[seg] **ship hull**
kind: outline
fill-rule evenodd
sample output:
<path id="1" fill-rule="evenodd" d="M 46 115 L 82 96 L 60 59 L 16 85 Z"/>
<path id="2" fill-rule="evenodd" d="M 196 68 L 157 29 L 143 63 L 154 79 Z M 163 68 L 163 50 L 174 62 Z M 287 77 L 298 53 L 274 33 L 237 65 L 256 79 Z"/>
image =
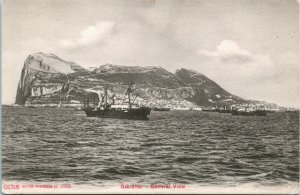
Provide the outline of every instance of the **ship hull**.
<path id="1" fill-rule="evenodd" d="M 202 109 L 203 112 L 219 112 L 221 110 L 217 109 Z"/>
<path id="2" fill-rule="evenodd" d="M 300 111 L 294 110 L 288 110 L 284 112 L 288 113 L 298 113 Z"/>
<path id="3" fill-rule="evenodd" d="M 151 110 L 155 111 L 170 111 L 170 108 L 158 108 L 156 107 Z"/>
<path id="4" fill-rule="evenodd" d="M 250 111 L 250 112 L 241 111 L 233 110 L 232 113 L 232 115 L 248 116 L 266 116 L 267 114 L 267 112 L 263 110 Z"/>
<path id="5" fill-rule="evenodd" d="M 151 109 L 147 107 L 143 107 L 139 108 L 129 109 L 124 110 L 116 109 L 103 109 L 105 110 L 97 109 L 95 110 L 91 108 L 88 108 L 84 109 L 85 112 L 88 117 L 110 118 L 122 119 L 139 120 L 149 120 L 149 118 L 148 116 L 150 115 Z"/>

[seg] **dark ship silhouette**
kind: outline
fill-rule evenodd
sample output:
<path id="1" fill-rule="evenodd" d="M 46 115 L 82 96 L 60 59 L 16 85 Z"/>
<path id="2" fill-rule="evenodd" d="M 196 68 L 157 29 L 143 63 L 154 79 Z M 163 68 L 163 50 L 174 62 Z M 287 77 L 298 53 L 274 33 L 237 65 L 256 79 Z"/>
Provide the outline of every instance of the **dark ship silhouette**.
<path id="1" fill-rule="evenodd" d="M 112 118 L 121 119 L 142 120 L 148 120 L 151 110 L 151 108 L 143 106 L 141 107 L 133 107 L 133 103 L 131 101 L 131 96 L 133 83 L 129 83 L 127 91 L 126 94 L 128 97 L 128 107 L 113 107 L 114 103 L 110 104 L 107 103 L 108 94 L 107 93 L 107 88 L 104 87 L 104 95 L 102 98 L 101 105 L 96 107 L 91 107 L 89 104 L 89 98 L 85 99 L 84 103 L 84 107 L 83 109 L 88 117 Z"/>
<path id="2" fill-rule="evenodd" d="M 232 113 L 232 115 L 236 115 L 247 116 L 266 116 L 267 114 L 268 113 L 264 110 L 257 110 L 246 112 L 248 111 L 243 111 L 233 110 Z"/>
<path id="3" fill-rule="evenodd" d="M 170 111 L 170 108 L 162 107 L 155 107 L 151 110 L 156 111 Z"/>

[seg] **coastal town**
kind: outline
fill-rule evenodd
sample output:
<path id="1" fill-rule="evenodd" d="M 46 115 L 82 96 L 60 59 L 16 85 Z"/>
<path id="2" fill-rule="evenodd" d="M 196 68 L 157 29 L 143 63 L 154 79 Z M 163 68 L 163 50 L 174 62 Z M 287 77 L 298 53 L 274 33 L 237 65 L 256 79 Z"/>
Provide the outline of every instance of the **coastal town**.
<path id="1" fill-rule="evenodd" d="M 150 97 L 148 98 L 143 98 L 136 96 L 133 99 L 133 106 L 137 107 L 146 106 L 152 108 L 166 108 L 169 110 L 191 110 L 209 112 L 229 112 L 233 110 L 237 110 L 247 112 L 258 110 L 263 110 L 267 112 L 292 111 L 296 111 L 296 108 L 292 108 L 280 107 L 275 104 L 272 104 L 264 102 L 242 103 L 240 104 L 232 101 L 214 102 L 210 102 L 210 105 L 201 106 L 189 101 L 180 99 L 168 100 L 161 99 L 157 100 Z M 83 106 L 83 101 L 69 100 L 65 99 L 56 103 L 32 104 L 34 102 L 26 102 L 25 107 L 39 107 L 58 108 L 62 107 L 67 108 L 72 108 L 80 110 Z M 125 95 L 118 96 L 112 95 L 112 97 L 107 100 L 111 104 L 116 108 L 120 107 L 120 108 L 128 106 L 128 100 Z M 100 101 L 91 101 L 88 103 L 92 106 L 99 106 L 103 97 L 100 93 L 98 94 Z M 13 104 L 12 106 L 19 106 Z"/>

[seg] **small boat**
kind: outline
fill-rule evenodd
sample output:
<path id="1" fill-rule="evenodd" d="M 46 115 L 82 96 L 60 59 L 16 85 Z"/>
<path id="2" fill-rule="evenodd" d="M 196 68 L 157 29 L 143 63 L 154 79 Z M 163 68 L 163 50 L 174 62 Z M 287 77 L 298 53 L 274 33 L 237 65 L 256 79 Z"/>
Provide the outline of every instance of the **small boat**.
<path id="1" fill-rule="evenodd" d="M 60 101 L 57 107 L 60 108 L 62 107 L 62 101 Z"/>
<path id="2" fill-rule="evenodd" d="M 284 112 L 289 113 L 298 113 L 300 111 L 296 110 L 293 110 L 289 109 Z"/>
<path id="3" fill-rule="evenodd" d="M 170 111 L 170 108 L 162 107 L 155 107 L 151 110 L 156 111 Z"/>
<path id="4" fill-rule="evenodd" d="M 190 108 L 180 107 L 176 107 L 172 109 L 174 110 L 183 111 L 190 110 Z"/>
<path id="5" fill-rule="evenodd" d="M 29 108 L 38 108 L 35 106 L 29 105 L 31 106 L 26 106 Z"/>

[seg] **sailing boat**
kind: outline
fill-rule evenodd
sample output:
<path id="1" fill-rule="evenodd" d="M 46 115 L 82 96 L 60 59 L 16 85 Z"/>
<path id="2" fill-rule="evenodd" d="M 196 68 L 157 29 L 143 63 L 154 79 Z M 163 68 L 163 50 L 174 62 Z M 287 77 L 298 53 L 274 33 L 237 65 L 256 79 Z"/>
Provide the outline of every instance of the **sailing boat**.
<path id="1" fill-rule="evenodd" d="M 128 97 L 128 107 L 124 109 L 124 108 L 113 107 L 112 104 L 108 104 L 107 100 L 108 96 L 106 86 L 104 89 L 104 96 L 102 96 L 102 100 L 98 107 L 90 107 L 89 105 L 89 101 L 84 101 L 84 109 L 83 109 L 88 117 L 110 118 L 124 119 L 141 120 L 148 120 L 151 110 L 151 108 L 142 106 L 143 107 L 137 107 L 137 108 L 132 106 L 131 97 L 133 83 L 130 83 L 127 90 L 126 94 Z"/>
<path id="2" fill-rule="evenodd" d="M 60 108 L 62 107 L 62 101 L 60 101 L 57 107 Z"/>

